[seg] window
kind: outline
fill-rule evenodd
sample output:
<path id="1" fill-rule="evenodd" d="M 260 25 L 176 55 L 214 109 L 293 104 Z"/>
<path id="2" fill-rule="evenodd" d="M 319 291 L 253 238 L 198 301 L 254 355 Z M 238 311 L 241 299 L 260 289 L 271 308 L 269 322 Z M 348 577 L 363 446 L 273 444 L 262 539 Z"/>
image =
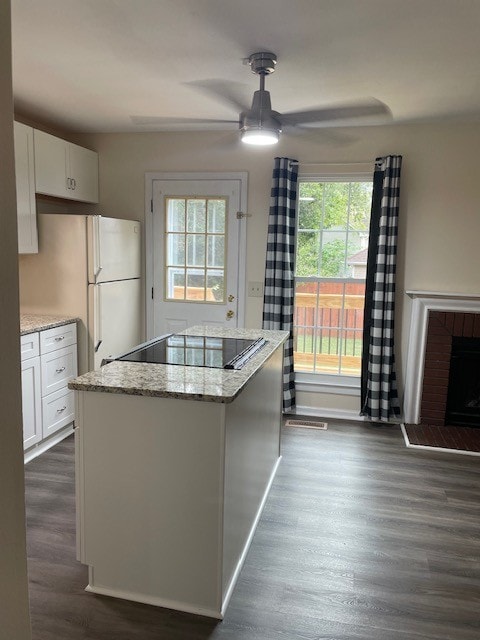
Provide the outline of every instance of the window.
<path id="1" fill-rule="evenodd" d="M 294 363 L 296 373 L 320 374 L 341 377 L 345 376 L 356 377 L 360 376 L 363 324 L 363 314 L 372 186 L 371 178 L 313 179 L 299 181 L 299 195 L 296 258 L 294 327 Z"/>
<path id="2" fill-rule="evenodd" d="M 227 203 L 225 198 L 166 197 L 166 249 L 165 253 L 166 295 L 167 300 L 194 302 L 224 302 L 226 217 Z"/>

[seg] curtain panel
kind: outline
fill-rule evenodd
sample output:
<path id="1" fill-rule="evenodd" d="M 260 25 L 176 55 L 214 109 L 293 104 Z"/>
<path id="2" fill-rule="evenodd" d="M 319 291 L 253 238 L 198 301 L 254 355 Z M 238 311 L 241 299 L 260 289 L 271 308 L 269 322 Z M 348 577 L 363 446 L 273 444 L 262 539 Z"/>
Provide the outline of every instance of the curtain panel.
<path id="1" fill-rule="evenodd" d="M 375 163 L 366 282 L 361 383 L 361 414 L 376 422 L 385 421 L 399 417 L 400 411 L 396 380 L 394 346 L 395 283 L 400 187 L 402 156 L 387 156 L 382 158 L 377 158 Z"/>
<path id="2" fill-rule="evenodd" d="M 285 345 L 283 399 L 283 408 L 286 413 L 295 406 L 295 391 L 293 357 L 294 274 L 298 165 L 298 161 L 287 158 L 275 158 L 273 173 L 268 228 L 265 276 L 263 318 L 263 329 L 288 330 L 290 335 Z"/>

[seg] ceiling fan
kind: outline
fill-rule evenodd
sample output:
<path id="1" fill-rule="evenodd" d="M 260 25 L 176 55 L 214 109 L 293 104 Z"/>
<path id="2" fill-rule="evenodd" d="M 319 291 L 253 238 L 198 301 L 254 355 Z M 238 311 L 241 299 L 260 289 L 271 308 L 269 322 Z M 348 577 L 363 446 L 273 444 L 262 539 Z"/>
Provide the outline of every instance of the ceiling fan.
<path id="1" fill-rule="evenodd" d="M 276 55 L 270 52 L 258 52 L 251 55 L 244 61 L 251 67 L 251 71 L 260 77 L 260 89 L 255 91 L 250 109 L 245 108 L 238 99 L 229 94 L 227 86 L 219 87 L 219 82 L 211 81 L 190 84 L 198 88 L 226 99 L 241 110 L 237 120 L 178 119 L 174 118 L 131 116 L 132 121 L 137 124 L 169 124 L 173 125 L 188 124 L 212 124 L 235 123 L 241 132 L 241 140 L 245 143 L 255 145 L 270 145 L 278 142 L 282 131 L 294 128 L 317 127 L 327 126 L 340 121 L 349 122 L 365 118 L 391 115 L 389 108 L 382 102 L 373 98 L 354 104 L 328 107 L 282 114 L 272 109 L 270 94 L 265 88 L 265 77 L 274 72 L 277 60 Z"/>

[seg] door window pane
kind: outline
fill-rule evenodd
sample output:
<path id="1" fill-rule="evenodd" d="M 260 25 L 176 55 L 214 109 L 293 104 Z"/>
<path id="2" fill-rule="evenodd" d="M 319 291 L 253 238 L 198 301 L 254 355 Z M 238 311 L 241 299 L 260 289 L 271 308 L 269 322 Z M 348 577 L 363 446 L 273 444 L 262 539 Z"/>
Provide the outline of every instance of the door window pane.
<path id="1" fill-rule="evenodd" d="M 187 232 L 204 233 L 206 229 L 206 199 L 187 199 Z"/>
<path id="2" fill-rule="evenodd" d="M 207 266 L 212 267 L 223 267 L 224 263 L 224 254 L 225 236 L 214 235 L 216 236 L 208 236 Z"/>
<path id="3" fill-rule="evenodd" d="M 203 270 L 197 269 L 187 269 L 187 279 L 186 294 L 185 299 L 190 300 L 205 301 L 205 274 Z"/>
<path id="4" fill-rule="evenodd" d="M 181 232 L 185 231 L 185 199 L 177 199 L 171 198 L 167 200 L 167 232 L 174 232 L 176 231 Z"/>
<path id="5" fill-rule="evenodd" d="M 225 302 L 224 288 L 224 270 L 217 270 L 209 269 L 207 272 L 207 287 L 209 291 L 211 291 L 213 299 L 218 302 Z"/>
<path id="6" fill-rule="evenodd" d="M 172 268 L 167 268 L 167 295 L 169 299 L 184 299 L 185 295 L 185 273 L 184 269 Z"/>
<path id="7" fill-rule="evenodd" d="M 187 234 L 187 266 L 194 266 L 205 267 L 205 235 L 199 235 Z"/>
<path id="8" fill-rule="evenodd" d="M 170 234 L 168 237 L 168 265 L 185 266 L 185 236 L 182 234 Z"/>
<path id="9" fill-rule="evenodd" d="M 207 229 L 209 233 L 218 233 L 225 234 L 226 203 L 226 201 L 222 199 L 217 200 L 211 199 L 208 202 L 208 225 Z"/>

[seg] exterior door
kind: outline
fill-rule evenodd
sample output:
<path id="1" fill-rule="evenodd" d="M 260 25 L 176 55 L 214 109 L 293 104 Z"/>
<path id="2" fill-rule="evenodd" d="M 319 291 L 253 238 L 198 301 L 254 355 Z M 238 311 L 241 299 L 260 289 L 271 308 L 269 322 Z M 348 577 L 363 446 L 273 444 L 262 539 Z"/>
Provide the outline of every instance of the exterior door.
<path id="1" fill-rule="evenodd" d="M 244 269 L 239 262 L 239 246 L 242 217 L 237 215 L 240 210 L 241 181 L 233 179 L 200 179 L 194 180 L 171 179 L 152 181 L 152 248 L 153 276 L 152 287 L 153 331 L 149 331 L 151 337 L 180 331 L 194 325 L 223 325 L 231 327 L 239 326 L 239 295 L 244 293 Z"/>

